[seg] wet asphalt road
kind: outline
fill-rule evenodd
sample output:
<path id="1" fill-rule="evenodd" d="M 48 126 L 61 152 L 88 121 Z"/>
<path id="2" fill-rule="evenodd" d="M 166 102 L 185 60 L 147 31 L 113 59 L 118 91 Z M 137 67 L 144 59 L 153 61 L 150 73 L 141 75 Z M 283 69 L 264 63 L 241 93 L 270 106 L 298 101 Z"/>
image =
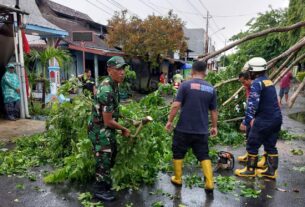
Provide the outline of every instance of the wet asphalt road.
<path id="1" fill-rule="evenodd" d="M 297 156 L 291 153 L 291 149 L 302 149 L 305 153 L 305 139 L 301 140 L 287 141 L 278 141 L 278 146 L 280 157 L 279 176 L 276 181 L 259 178 L 237 178 L 240 180 L 247 183 L 247 187 L 258 186 L 263 190 L 258 198 L 245 198 L 231 193 L 225 194 L 218 191 L 217 186 L 214 195 L 214 201 L 206 197 L 203 189 L 195 187 L 191 189 L 187 187 L 177 188 L 170 183 L 170 174 L 166 174 L 160 173 L 154 186 L 143 186 L 137 191 L 126 190 L 119 192 L 116 201 L 109 203 L 104 203 L 104 207 L 124 207 L 128 204 L 132 203 L 134 207 L 150 207 L 154 202 L 161 201 L 167 207 L 183 207 L 179 204 L 190 207 L 234 207 L 238 206 L 253 207 L 300 207 L 305 206 L 305 172 L 301 172 L 293 169 L 293 167 L 305 167 L 305 155 Z M 59 185 L 45 185 L 42 181 L 42 173 L 44 169 L 33 169 L 37 177 L 37 181 L 32 182 L 25 178 L 0 176 L 0 207 L 77 207 L 81 205 L 77 198 L 79 192 L 85 192 L 90 190 L 90 185 L 86 186 L 72 185 L 63 184 Z M 284 123 L 283 128 L 288 130 L 293 133 L 299 134 L 305 138 L 305 125 L 290 119 L 287 114 L 301 111 L 305 111 L 304 97 L 300 97 L 297 103 L 293 109 L 288 111 L 283 105 Z M 235 148 L 223 146 L 219 146 L 215 149 L 233 152 L 234 156 L 237 156 L 244 153 L 244 147 Z M 186 167 L 185 174 L 201 174 L 199 167 L 194 167 L 190 168 Z M 154 192 L 157 190 L 161 190 L 169 195 L 150 195 L 150 192 Z M 233 171 L 223 171 L 219 174 L 226 175 L 233 175 Z M 25 189 L 17 189 L 17 184 L 22 184 Z M 238 162 L 234 168 L 242 167 Z"/>
<path id="2" fill-rule="evenodd" d="M 134 207 L 141 207 L 152 206 L 152 202 L 161 201 L 166 206 L 178 206 L 182 204 L 189 207 L 209 206 L 213 207 L 244 206 L 259 206 L 270 207 L 287 206 L 296 207 L 305 206 L 305 172 L 300 172 L 291 168 L 305 166 L 305 162 L 304 155 L 300 156 L 292 155 L 290 149 L 301 149 L 305 151 L 305 141 L 279 141 L 278 146 L 281 155 L 280 159 L 279 178 L 275 181 L 259 178 L 252 179 L 245 178 L 239 179 L 247 183 L 247 187 L 259 186 L 262 190 L 259 198 L 245 198 L 240 196 L 236 196 L 231 193 L 225 194 L 218 191 L 217 186 L 214 195 L 214 200 L 207 199 L 202 188 L 195 187 L 191 189 L 187 187 L 177 188 L 170 183 L 170 174 L 166 174 L 160 173 L 154 186 L 143 186 L 137 191 L 126 190 L 118 193 L 118 199 L 110 203 L 104 203 L 106 207 L 110 206 L 119 207 L 124 207 L 132 202 Z M 87 186 L 69 185 L 45 185 L 42 181 L 42 169 L 36 169 L 37 181 L 32 182 L 25 178 L 0 176 L 0 207 L 76 207 L 81 206 L 77 198 L 79 192 L 85 192 L 91 189 Z M 236 149 L 221 146 L 217 149 L 231 151 L 236 155 L 242 154 L 245 151 L 243 147 Z M 186 167 L 185 174 L 201 174 L 199 167 L 194 167 L 190 168 Z M 171 194 L 174 199 L 166 195 L 150 195 L 150 192 L 154 192 L 157 190 L 162 190 L 162 192 Z M 232 175 L 233 171 L 223 171 L 219 174 L 226 175 Z M 22 184 L 25 189 L 17 189 L 17 184 Z M 236 167 L 241 166 L 237 163 Z"/>

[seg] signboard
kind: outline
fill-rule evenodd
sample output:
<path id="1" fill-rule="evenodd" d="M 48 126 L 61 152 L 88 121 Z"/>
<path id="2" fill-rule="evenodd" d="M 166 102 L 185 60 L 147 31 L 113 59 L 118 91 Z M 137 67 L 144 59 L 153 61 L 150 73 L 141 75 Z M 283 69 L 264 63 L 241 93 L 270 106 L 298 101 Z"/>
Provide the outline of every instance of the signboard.
<path id="1" fill-rule="evenodd" d="M 72 40 L 75 41 L 88 42 L 92 42 L 93 40 L 93 32 L 89 31 L 78 31 L 76 32 L 72 32 Z"/>

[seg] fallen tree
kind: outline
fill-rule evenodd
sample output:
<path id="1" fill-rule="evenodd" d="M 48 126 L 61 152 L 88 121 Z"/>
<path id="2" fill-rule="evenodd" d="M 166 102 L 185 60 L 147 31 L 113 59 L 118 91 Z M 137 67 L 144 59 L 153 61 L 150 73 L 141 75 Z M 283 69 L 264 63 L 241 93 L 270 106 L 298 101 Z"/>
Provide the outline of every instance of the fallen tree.
<path id="1" fill-rule="evenodd" d="M 242 43 L 256 38 L 259 37 L 267 35 L 271 33 L 280 32 L 285 32 L 299 28 L 305 26 L 305 21 L 304 21 L 285 27 L 279 27 L 267 29 L 259 32 L 248 35 L 243 38 L 228 45 L 221 49 L 206 55 L 207 56 L 202 57 L 202 59 L 200 60 L 206 61 L 211 58 L 216 56 Z"/>

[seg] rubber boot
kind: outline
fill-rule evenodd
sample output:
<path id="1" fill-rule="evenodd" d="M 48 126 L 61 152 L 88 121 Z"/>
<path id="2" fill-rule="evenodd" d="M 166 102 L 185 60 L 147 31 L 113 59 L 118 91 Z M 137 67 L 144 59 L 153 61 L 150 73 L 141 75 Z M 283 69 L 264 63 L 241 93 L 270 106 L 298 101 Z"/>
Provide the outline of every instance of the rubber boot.
<path id="1" fill-rule="evenodd" d="M 177 186 L 182 186 L 182 169 L 183 161 L 182 159 L 180 160 L 173 160 L 174 170 L 174 176 L 171 177 L 171 181 L 172 183 L 173 184 Z"/>
<path id="2" fill-rule="evenodd" d="M 265 169 L 258 170 L 258 172 L 257 172 L 259 177 L 265 177 L 273 179 L 277 179 L 275 178 L 279 175 L 278 174 L 277 172 L 279 159 L 278 158 L 278 154 L 268 154 L 267 159 L 267 168 Z"/>
<path id="3" fill-rule="evenodd" d="M 241 162 L 247 162 L 248 158 L 248 154 L 247 151 L 244 155 L 240 156 L 238 156 L 238 161 Z"/>
<path id="4" fill-rule="evenodd" d="M 258 159 L 258 156 L 256 155 L 248 154 L 248 158 L 247 165 L 245 168 L 241 169 L 237 169 L 235 170 L 235 174 L 236 176 L 245 177 L 255 177 L 257 175 L 256 171 Z"/>
<path id="5" fill-rule="evenodd" d="M 205 192 L 208 194 L 213 194 L 214 186 L 213 173 L 211 160 L 204 160 L 200 162 L 204 177 L 205 183 Z"/>
<path id="6" fill-rule="evenodd" d="M 267 159 L 268 155 L 265 151 L 261 159 L 257 164 L 257 168 L 266 169 L 267 167 Z"/>
<path id="7" fill-rule="evenodd" d="M 93 196 L 102 201 L 111 201 L 115 200 L 115 195 L 113 191 L 111 189 L 111 185 L 104 182 L 96 182 L 94 185 Z"/>

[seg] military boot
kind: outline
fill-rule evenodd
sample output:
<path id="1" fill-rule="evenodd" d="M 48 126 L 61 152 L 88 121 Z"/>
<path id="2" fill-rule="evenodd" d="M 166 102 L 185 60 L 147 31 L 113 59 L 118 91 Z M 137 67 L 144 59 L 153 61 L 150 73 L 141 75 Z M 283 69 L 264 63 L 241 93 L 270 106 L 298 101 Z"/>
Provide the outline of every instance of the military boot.
<path id="1" fill-rule="evenodd" d="M 268 155 L 265 151 L 261 159 L 257 164 L 257 168 L 266 169 L 267 167 L 267 159 Z"/>
<path id="2" fill-rule="evenodd" d="M 244 155 L 240 156 L 237 157 L 239 158 L 237 158 L 239 162 L 247 162 L 248 158 L 248 154 L 247 151 Z"/>
<path id="3" fill-rule="evenodd" d="M 204 176 L 205 184 L 205 192 L 208 194 L 213 194 L 214 187 L 213 172 L 212 167 L 211 160 L 204 160 L 200 162 L 202 170 Z"/>
<path id="4" fill-rule="evenodd" d="M 181 159 L 179 160 L 173 160 L 174 168 L 174 176 L 171 177 L 171 180 L 172 184 L 173 184 L 177 186 L 182 186 L 182 170 L 183 160 Z"/>
<path id="5" fill-rule="evenodd" d="M 237 169 L 235 170 L 235 174 L 236 176 L 245 177 L 255 177 L 257 175 L 256 171 L 258 159 L 258 156 L 256 155 L 248 154 L 248 158 L 247 165 L 245 168 L 241 169 Z"/>
<path id="6" fill-rule="evenodd" d="M 265 177 L 273 179 L 277 179 L 276 178 L 278 175 L 277 171 L 278 167 L 278 162 L 279 162 L 278 158 L 278 154 L 268 154 L 267 159 L 267 167 L 266 169 L 262 169 L 257 171 L 259 177 Z"/>
<path id="7" fill-rule="evenodd" d="M 115 194 L 111 189 L 111 184 L 107 184 L 106 182 L 96 182 L 94 185 L 93 195 L 98 199 L 104 201 L 113 201 L 115 198 Z"/>

